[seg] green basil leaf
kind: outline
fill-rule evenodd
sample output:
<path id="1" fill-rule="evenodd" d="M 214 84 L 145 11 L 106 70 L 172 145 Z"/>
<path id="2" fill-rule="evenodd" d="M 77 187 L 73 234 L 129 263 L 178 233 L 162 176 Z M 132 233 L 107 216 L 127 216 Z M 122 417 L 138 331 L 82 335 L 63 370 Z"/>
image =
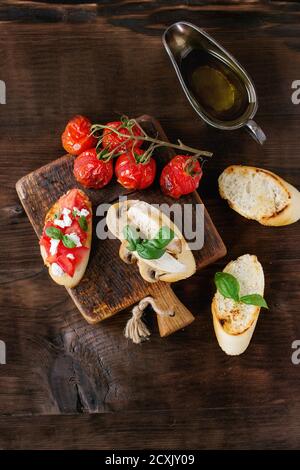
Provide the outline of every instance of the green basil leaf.
<path id="1" fill-rule="evenodd" d="M 78 212 L 76 212 L 78 211 L 73 209 L 72 213 L 73 217 L 76 217 Z"/>
<path id="2" fill-rule="evenodd" d="M 60 229 L 53 227 L 47 227 L 45 231 L 46 235 L 51 238 L 56 239 L 62 240 L 63 235 Z"/>
<path id="3" fill-rule="evenodd" d="M 239 284 L 237 279 L 232 275 L 228 273 L 222 272 L 216 272 L 214 280 L 217 288 L 220 293 L 226 298 L 230 298 L 236 301 L 239 301 Z"/>
<path id="4" fill-rule="evenodd" d="M 133 241 L 128 241 L 128 243 L 126 247 L 129 251 L 136 251 L 136 245 L 137 247 L 136 243 L 132 242 Z"/>
<path id="5" fill-rule="evenodd" d="M 243 296 L 240 298 L 240 302 L 242 302 L 246 304 L 251 305 L 257 306 L 265 308 L 269 308 L 264 298 L 259 294 L 252 294 Z"/>
<path id="6" fill-rule="evenodd" d="M 127 248 L 131 251 L 135 251 L 137 243 L 140 241 L 140 237 L 138 233 L 135 228 L 129 225 L 126 225 L 123 230 L 123 234 L 125 238 L 128 242 Z"/>
<path id="7" fill-rule="evenodd" d="M 82 230 L 87 231 L 88 229 L 88 224 L 87 220 L 85 216 L 81 216 L 78 220 L 78 222 Z"/>
<path id="8" fill-rule="evenodd" d="M 70 248 L 74 248 L 76 247 L 76 243 L 70 238 L 66 235 L 63 235 L 62 240 L 63 243 L 65 247 Z"/>
<path id="9" fill-rule="evenodd" d="M 165 253 L 165 249 L 160 249 L 156 247 L 149 243 L 139 243 L 137 244 L 136 245 L 136 250 L 140 257 L 144 259 L 159 259 Z"/>
<path id="10" fill-rule="evenodd" d="M 172 241 L 175 235 L 174 231 L 168 227 L 164 226 L 159 231 L 156 236 L 153 240 L 148 241 L 153 243 L 157 248 L 162 249 L 166 248 L 168 244 Z"/>
<path id="11" fill-rule="evenodd" d="M 140 256 L 145 259 L 157 259 L 163 256 L 166 247 L 174 237 L 174 231 L 166 227 L 162 227 L 158 232 L 155 238 L 151 240 L 141 240 L 140 236 L 134 227 L 128 225 L 124 227 L 123 233 L 125 238 L 128 242 L 127 247 L 129 251 L 137 251 Z"/>
<path id="12" fill-rule="evenodd" d="M 57 211 L 54 215 L 54 219 L 53 217 L 54 221 L 55 219 L 59 219 L 60 215 Z"/>

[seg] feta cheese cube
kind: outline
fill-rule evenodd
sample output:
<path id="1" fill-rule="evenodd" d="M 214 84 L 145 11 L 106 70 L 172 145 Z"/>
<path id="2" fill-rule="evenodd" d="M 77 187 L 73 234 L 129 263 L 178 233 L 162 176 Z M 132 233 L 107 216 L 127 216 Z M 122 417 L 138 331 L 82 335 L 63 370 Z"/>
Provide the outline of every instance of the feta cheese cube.
<path id="1" fill-rule="evenodd" d="M 64 220 L 56 219 L 54 219 L 54 225 L 59 226 L 57 227 L 63 228 L 65 227 L 65 223 Z"/>
<path id="2" fill-rule="evenodd" d="M 80 239 L 78 235 L 74 232 L 73 232 L 69 234 L 68 233 L 68 237 L 76 244 L 76 247 L 81 247 L 82 245 L 80 241 Z"/>
<path id="3" fill-rule="evenodd" d="M 58 239 L 52 239 L 51 237 L 50 242 L 50 253 L 53 257 L 57 252 L 58 246 L 60 242 L 60 240 Z"/>
<path id="4" fill-rule="evenodd" d="M 80 216 L 88 217 L 87 216 L 89 215 L 89 211 L 88 210 L 83 208 L 80 212 Z"/>
<path id="5" fill-rule="evenodd" d="M 52 263 L 51 266 L 51 270 L 53 275 L 58 276 L 62 276 L 64 273 L 63 269 L 56 263 Z"/>

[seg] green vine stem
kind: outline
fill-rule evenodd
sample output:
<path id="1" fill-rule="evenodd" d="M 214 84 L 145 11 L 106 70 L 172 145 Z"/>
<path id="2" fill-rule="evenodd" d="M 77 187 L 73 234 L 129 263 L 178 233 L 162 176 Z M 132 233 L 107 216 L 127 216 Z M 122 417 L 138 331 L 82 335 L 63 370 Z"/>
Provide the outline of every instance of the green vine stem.
<path id="1" fill-rule="evenodd" d="M 193 154 L 193 158 L 210 157 L 214 154 L 210 152 L 201 150 L 185 145 L 179 139 L 177 144 L 166 142 L 148 135 L 135 119 L 129 119 L 123 116 L 121 119 L 122 124 L 119 128 L 125 128 L 130 131 L 130 135 L 125 134 L 114 128 L 107 125 L 97 124 L 92 125 L 91 130 L 91 134 L 94 135 L 103 130 L 108 129 L 113 133 L 120 137 L 124 137 L 126 140 L 122 142 L 114 149 L 110 152 L 106 152 L 100 157 L 106 160 L 108 160 L 119 154 L 117 150 L 131 140 L 147 142 L 151 144 L 147 150 L 146 149 L 141 163 L 147 163 L 149 160 L 154 150 L 159 147 L 165 147 L 177 149 L 183 152 L 187 152 Z M 142 135 L 134 135 L 132 130 L 134 126 L 138 127 Z M 102 142 L 102 138 L 97 136 L 98 138 L 97 149 L 99 148 Z"/>

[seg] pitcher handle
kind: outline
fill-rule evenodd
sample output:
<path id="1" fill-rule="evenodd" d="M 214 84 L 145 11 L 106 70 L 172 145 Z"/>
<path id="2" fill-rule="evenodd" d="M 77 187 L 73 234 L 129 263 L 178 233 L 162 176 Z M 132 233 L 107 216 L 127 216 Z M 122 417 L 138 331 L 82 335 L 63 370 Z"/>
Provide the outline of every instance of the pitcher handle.
<path id="1" fill-rule="evenodd" d="M 262 145 L 263 145 L 266 140 L 266 136 L 264 132 L 263 131 L 254 120 L 250 120 L 244 125 L 246 125 L 246 129 L 254 139 L 257 142 Z"/>

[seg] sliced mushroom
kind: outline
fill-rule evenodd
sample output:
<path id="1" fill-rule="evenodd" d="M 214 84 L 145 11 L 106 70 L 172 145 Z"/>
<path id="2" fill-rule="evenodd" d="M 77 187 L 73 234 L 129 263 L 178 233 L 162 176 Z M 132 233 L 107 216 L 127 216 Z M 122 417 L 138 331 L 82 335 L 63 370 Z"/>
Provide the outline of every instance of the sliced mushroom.
<path id="1" fill-rule="evenodd" d="M 176 238 L 169 243 L 166 249 L 169 253 L 176 255 L 180 254 L 182 251 L 182 243 L 180 239 Z"/>
<path id="2" fill-rule="evenodd" d="M 157 282 L 159 279 L 160 272 L 156 271 L 150 266 L 143 261 L 142 260 L 138 260 L 138 264 L 137 262 L 139 268 L 140 274 L 143 278 L 145 280 L 148 282 L 153 283 Z"/>
<path id="3" fill-rule="evenodd" d="M 196 271 L 196 266 L 194 257 L 183 236 L 179 230 L 167 216 L 153 206 L 143 201 L 137 200 L 128 200 L 112 205 L 107 213 L 106 222 L 109 229 L 112 234 L 121 241 L 124 240 L 123 228 L 128 224 L 133 225 L 136 229 L 140 229 L 140 234 L 141 238 L 151 238 L 157 234 L 158 227 L 165 226 L 169 227 L 174 231 L 175 235 L 174 239 L 170 242 L 165 252 L 160 258 L 156 259 L 145 260 L 136 253 L 129 252 L 125 243 L 120 249 L 120 256 L 123 261 L 129 264 L 133 262 L 138 261 L 141 276 L 148 282 L 164 281 L 165 282 L 175 282 L 191 276 Z"/>
<path id="4" fill-rule="evenodd" d="M 131 264 L 135 262 L 136 261 L 136 257 L 133 254 L 131 250 L 130 252 L 127 248 L 128 241 L 127 240 L 123 240 L 121 243 L 121 245 L 119 251 L 119 255 L 122 260 L 127 264 Z"/>
<path id="5" fill-rule="evenodd" d="M 122 218 L 124 214 L 127 210 L 128 209 L 126 205 L 122 204 L 118 204 L 116 209 L 115 211 L 115 215 L 117 219 L 121 219 Z"/>

